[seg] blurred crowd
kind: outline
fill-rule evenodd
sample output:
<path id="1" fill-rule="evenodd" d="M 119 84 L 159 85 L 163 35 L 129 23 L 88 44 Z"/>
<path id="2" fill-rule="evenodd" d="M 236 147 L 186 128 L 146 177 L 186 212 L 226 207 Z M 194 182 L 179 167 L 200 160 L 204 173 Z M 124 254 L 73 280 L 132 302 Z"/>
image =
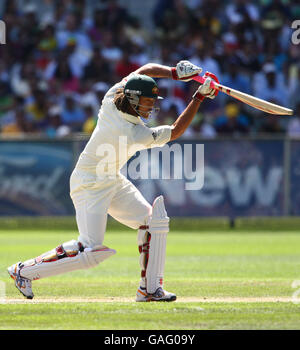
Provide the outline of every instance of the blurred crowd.
<path id="1" fill-rule="evenodd" d="M 6 23 L 6 45 L 0 45 L 0 136 L 30 133 L 52 137 L 62 137 L 78 132 L 90 134 L 95 126 L 101 101 L 108 88 L 142 65 L 151 62 L 174 66 L 178 61 L 186 59 L 217 75 L 222 84 L 293 109 L 295 113 L 293 117 L 281 117 L 268 115 L 240 103 L 220 92 L 215 100 L 205 100 L 184 137 L 215 137 L 219 135 L 255 135 L 261 133 L 300 136 L 300 46 L 292 43 L 292 22 L 300 17 L 300 3 L 295 0 L 260 0 L 256 1 L 240 0 L 225 1 L 217 0 L 152 0 L 151 10 L 134 16 L 125 2 L 114 0 L 43 0 L 39 1 L 3 0 L 0 17 Z M 158 78 L 161 100 L 159 117 L 150 119 L 150 125 L 171 124 L 185 108 L 197 86 L 195 82 L 186 83 Z M 143 25 L 146 16 L 151 18 L 152 27 Z M 138 8 L 140 0 L 135 0 Z"/>

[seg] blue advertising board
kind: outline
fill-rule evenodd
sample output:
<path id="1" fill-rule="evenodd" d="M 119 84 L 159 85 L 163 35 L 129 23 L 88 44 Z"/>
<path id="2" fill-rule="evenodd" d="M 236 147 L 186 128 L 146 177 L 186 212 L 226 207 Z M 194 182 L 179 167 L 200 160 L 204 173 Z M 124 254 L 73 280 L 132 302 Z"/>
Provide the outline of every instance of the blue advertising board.
<path id="1" fill-rule="evenodd" d="M 162 194 L 165 199 L 166 208 L 170 216 L 225 216 L 229 217 L 244 216 L 274 216 L 283 215 L 284 196 L 283 189 L 283 142 L 279 140 L 272 141 L 264 140 L 246 140 L 232 141 L 212 140 L 204 143 L 204 169 L 198 168 L 196 163 L 200 153 L 194 148 L 193 155 L 184 153 L 184 145 L 191 143 L 195 146 L 198 142 L 185 141 L 177 142 L 181 147 L 182 151 L 180 157 L 171 157 L 164 159 L 164 148 L 171 147 L 167 145 L 162 148 L 155 148 L 163 154 L 159 159 L 155 155 L 154 162 L 148 161 L 151 168 L 164 168 L 164 161 L 171 159 L 171 173 L 178 175 L 183 167 L 183 163 L 187 157 L 194 166 L 194 183 L 201 183 L 200 173 L 204 170 L 204 179 L 203 186 L 188 189 L 186 184 L 191 183 L 192 176 L 188 180 L 184 175 L 181 180 L 173 176 L 173 179 L 153 178 L 149 180 L 141 179 L 131 179 L 144 195 L 147 200 L 151 203 L 156 196 Z M 141 151 L 149 155 L 138 156 L 145 159 L 152 158 L 153 150 Z M 130 170 L 130 162 L 134 161 L 134 157 L 127 163 Z M 166 150 L 166 154 L 171 153 Z M 129 176 L 131 171 L 127 171 Z M 179 148 L 177 153 L 180 154 Z M 180 170 L 176 171 L 179 166 Z"/>
<path id="2" fill-rule="evenodd" d="M 0 216 L 25 215 L 67 215 L 73 213 L 73 205 L 69 196 L 69 179 L 73 166 L 73 158 L 72 143 L 68 142 L 58 142 L 54 143 L 36 142 L 0 142 Z"/>
<path id="3" fill-rule="evenodd" d="M 290 194 L 289 192 L 290 200 L 290 215 L 300 215 L 300 140 L 296 141 L 297 140 L 292 140 L 290 146 Z"/>
<path id="4" fill-rule="evenodd" d="M 225 216 L 229 217 L 246 216 L 279 216 L 284 214 L 284 140 L 250 140 L 210 140 L 206 141 L 186 140 L 170 143 L 161 148 L 155 148 L 136 153 L 129 161 L 122 171 L 136 186 L 151 204 L 157 195 L 163 195 L 169 216 Z M 74 209 L 69 194 L 69 180 L 74 164 L 87 141 L 78 141 L 74 148 L 72 142 L 34 142 L 0 142 L 0 215 L 74 215 Z M 291 142 L 291 214 L 300 215 L 300 164 L 300 142 Z M 75 148 L 77 154 L 72 153 Z"/>

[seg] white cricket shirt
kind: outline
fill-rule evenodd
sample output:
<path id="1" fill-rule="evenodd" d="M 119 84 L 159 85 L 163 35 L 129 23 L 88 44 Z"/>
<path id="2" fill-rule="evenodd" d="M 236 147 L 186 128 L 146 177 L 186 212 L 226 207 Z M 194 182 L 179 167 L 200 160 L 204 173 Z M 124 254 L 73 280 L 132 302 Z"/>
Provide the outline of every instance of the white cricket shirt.
<path id="1" fill-rule="evenodd" d="M 98 178 L 104 178 L 107 176 L 120 174 L 120 170 L 126 163 L 137 151 L 154 147 L 161 147 L 170 141 L 172 127 L 167 125 L 151 128 L 147 127 L 140 118 L 122 112 L 117 109 L 113 101 L 114 96 L 118 88 L 124 87 L 125 83 L 132 74 L 130 75 L 112 87 L 103 98 L 102 105 L 99 111 L 97 124 L 85 148 L 81 154 L 74 170 L 92 175 L 97 175 Z"/>

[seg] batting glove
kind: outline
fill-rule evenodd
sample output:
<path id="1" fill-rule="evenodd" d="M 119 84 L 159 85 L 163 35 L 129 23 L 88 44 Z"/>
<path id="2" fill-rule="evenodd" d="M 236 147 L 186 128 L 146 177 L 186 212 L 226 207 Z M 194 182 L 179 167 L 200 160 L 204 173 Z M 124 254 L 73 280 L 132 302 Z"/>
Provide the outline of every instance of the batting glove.
<path id="1" fill-rule="evenodd" d="M 198 88 L 193 96 L 193 98 L 199 99 L 201 102 L 206 97 L 212 99 L 214 99 L 217 95 L 219 91 L 216 89 L 210 87 L 210 85 L 213 79 L 216 83 L 219 83 L 219 81 L 217 77 L 213 73 L 207 72 L 206 72 L 204 76 L 205 80 L 203 84 L 198 87 L 200 88 Z"/>
<path id="2" fill-rule="evenodd" d="M 186 82 L 190 81 L 195 76 L 196 76 L 202 72 L 202 68 L 199 67 L 186 60 L 184 60 L 177 63 L 176 68 L 172 68 L 172 76 L 174 80 L 178 80 Z"/>

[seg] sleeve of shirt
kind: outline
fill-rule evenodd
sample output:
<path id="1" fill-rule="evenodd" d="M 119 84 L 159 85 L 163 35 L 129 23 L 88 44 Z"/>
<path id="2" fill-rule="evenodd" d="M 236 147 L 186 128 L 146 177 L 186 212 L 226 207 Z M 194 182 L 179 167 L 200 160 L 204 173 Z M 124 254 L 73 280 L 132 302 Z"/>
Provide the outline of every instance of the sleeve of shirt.
<path id="1" fill-rule="evenodd" d="M 158 127 L 150 128 L 144 125 L 138 124 L 133 127 L 131 143 L 136 145 L 137 150 L 147 149 L 157 147 L 163 147 L 166 143 L 170 141 L 172 127 L 167 125 L 160 126 Z"/>
<path id="2" fill-rule="evenodd" d="M 170 141 L 171 135 L 172 127 L 168 125 L 162 125 L 164 126 L 153 127 L 155 128 L 150 128 L 152 135 L 152 139 L 149 145 L 150 148 L 157 147 L 163 147 L 166 143 Z"/>

